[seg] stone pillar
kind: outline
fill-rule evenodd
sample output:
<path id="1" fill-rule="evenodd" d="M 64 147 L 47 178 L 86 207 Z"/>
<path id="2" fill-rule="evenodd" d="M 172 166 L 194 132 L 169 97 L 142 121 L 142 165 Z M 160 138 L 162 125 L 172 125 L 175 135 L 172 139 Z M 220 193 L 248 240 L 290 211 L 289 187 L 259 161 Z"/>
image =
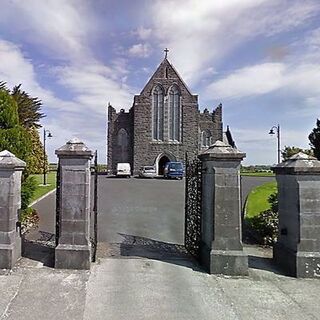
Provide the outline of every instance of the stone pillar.
<path id="1" fill-rule="evenodd" d="M 248 257 L 243 251 L 242 241 L 240 195 L 240 164 L 246 154 L 220 141 L 216 141 L 213 145 L 199 155 L 199 157 L 202 162 L 203 177 L 202 184 L 202 203 L 201 260 L 211 274 L 222 274 L 235 276 L 248 274 Z"/>
<path id="2" fill-rule="evenodd" d="M 0 269 L 12 269 L 16 262 L 21 256 L 21 243 L 20 230 L 18 226 L 18 212 L 21 206 L 21 178 L 22 172 L 26 165 L 23 161 L 15 157 L 13 154 L 8 151 L 2 151 L 0 154 Z"/>
<path id="3" fill-rule="evenodd" d="M 60 168 L 60 188 L 58 188 L 59 196 L 59 204 L 57 204 L 59 213 L 59 225 L 58 244 L 55 250 L 55 267 L 66 269 L 90 269 L 91 255 L 90 228 L 90 160 L 93 156 L 92 151 L 87 148 L 84 143 L 76 139 L 72 139 L 55 152 L 59 158 Z"/>
<path id="4" fill-rule="evenodd" d="M 274 246 L 273 253 L 275 262 L 287 271 L 288 274 L 298 277 L 320 278 L 320 162 L 314 158 L 303 153 L 299 153 L 286 160 L 272 169 L 276 174 L 276 178 L 278 185 L 279 215 L 279 233 L 277 242 Z"/>

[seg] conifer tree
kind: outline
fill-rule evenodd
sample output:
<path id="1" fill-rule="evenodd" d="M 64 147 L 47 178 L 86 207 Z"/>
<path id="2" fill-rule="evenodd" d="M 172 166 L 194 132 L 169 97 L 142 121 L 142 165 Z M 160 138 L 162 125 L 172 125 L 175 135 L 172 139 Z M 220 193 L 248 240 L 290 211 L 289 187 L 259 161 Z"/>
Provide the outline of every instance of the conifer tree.
<path id="1" fill-rule="evenodd" d="M 30 136 L 26 129 L 21 126 L 19 122 L 18 112 L 18 108 L 16 103 L 12 97 L 7 91 L 2 89 L 0 92 L 0 150 L 7 150 L 11 152 L 16 156 L 28 163 L 28 159 L 31 153 L 31 141 Z"/>
<path id="2" fill-rule="evenodd" d="M 21 84 L 14 87 L 12 91 L 12 96 L 15 100 L 18 106 L 18 111 L 20 124 L 27 129 L 33 127 L 40 128 L 41 126 L 38 121 L 42 118 L 46 116 L 40 112 L 42 105 L 41 99 L 40 101 L 38 97 L 32 97 L 27 93 L 21 89 Z"/>
<path id="3" fill-rule="evenodd" d="M 312 131 L 309 136 L 310 145 L 315 157 L 319 160 L 320 160 L 320 119 L 317 119 L 316 124 L 316 126 Z"/>

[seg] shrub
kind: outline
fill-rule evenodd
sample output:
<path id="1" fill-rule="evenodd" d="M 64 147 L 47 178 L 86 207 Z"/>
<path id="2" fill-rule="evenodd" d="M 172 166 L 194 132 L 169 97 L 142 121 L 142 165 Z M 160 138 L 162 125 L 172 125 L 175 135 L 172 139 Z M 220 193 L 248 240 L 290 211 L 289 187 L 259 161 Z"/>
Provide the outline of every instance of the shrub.
<path id="1" fill-rule="evenodd" d="M 37 187 L 37 182 L 34 176 L 29 176 L 22 182 L 21 189 L 21 209 L 24 210 L 28 209 L 28 207 L 31 202 L 31 200 L 34 195 L 35 191 Z"/>

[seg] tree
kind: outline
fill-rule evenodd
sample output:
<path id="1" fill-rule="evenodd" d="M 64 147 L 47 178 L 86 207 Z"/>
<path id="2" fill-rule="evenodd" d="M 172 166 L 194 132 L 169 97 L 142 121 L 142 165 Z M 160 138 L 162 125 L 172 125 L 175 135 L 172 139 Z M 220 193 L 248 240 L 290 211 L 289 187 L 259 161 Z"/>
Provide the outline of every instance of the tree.
<path id="1" fill-rule="evenodd" d="M 8 91 L 7 86 L 6 88 L 6 83 L 2 81 L 0 81 L 0 90 L 3 90 Z"/>
<path id="2" fill-rule="evenodd" d="M 38 130 L 34 127 L 32 127 L 28 129 L 27 130 L 30 135 L 32 147 L 32 151 L 30 156 L 29 159 L 29 167 L 30 173 L 36 174 L 38 173 L 42 173 L 43 171 L 44 165 L 46 166 L 46 170 L 48 173 L 49 166 L 48 162 L 47 155 L 44 156 L 44 152 L 42 142 L 41 142 Z"/>
<path id="3" fill-rule="evenodd" d="M 313 154 L 312 150 L 308 149 L 303 150 L 302 148 L 291 146 L 293 147 L 288 146 L 284 146 L 286 147 L 281 151 L 284 161 L 288 159 L 292 156 L 300 152 L 301 152 L 305 153 L 309 155 L 313 155 Z"/>
<path id="4" fill-rule="evenodd" d="M 42 113 L 40 111 L 42 104 L 41 100 L 37 97 L 32 97 L 26 92 L 21 90 L 21 84 L 14 87 L 12 91 L 12 96 L 16 102 L 18 106 L 18 111 L 20 123 L 23 127 L 28 128 L 34 127 L 38 128 L 42 127 L 39 122 L 41 118 L 46 116 Z"/>
<path id="5" fill-rule="evenodd" d="M 320 119 L 317 119 L 316 124 L 316 126 L 312 131 L 309 136 L 310 145 L 315 157 L 319 160 L 320 160 Z"/>
<path id="6" fill-rule="evenodd" d="M 28 207 L 36 187 L 36 182 L 33 177 L 29 176 L 30 170 L 30 158 L 32 154 L 32 145 L 31 136 L 25 128 L 19 123 L 18 108 L 17 103 L 6 89 L 0 89 L 0 151 L 7 150 L 11 152 L 27 164 L 26 168 L 23 172 L 21 190 L 21 200 L 22 216 L 28 216 L 34 214 L 34 210 L 29 208 Z"/>
<path id="7" fill-rule="evenodd" d="M 30 137 L 27 131 L 19 124 L 19 120 L 17 108 L 17 104 L 11 96 L 6 90 L 0 90 L 0 150 L 7 150 L 15 154 L 19 158 L 27 162 L 31 152 L 31 142 Z"/>
<path id="8" fill-rule="evenodd" d="M 41 142 L 39 134 L 37 130 L 41 126 L 39 122 L 41 118 L 46 116 L 40 112 L 42 106 L 42 102 L 36 97 L 32 97 L 27 93 L 21 89 L 21 84 L 14 87 L 11 94 L 17 104 L 18 109 L 19 121 L 22 126 L 27 130 L 30 135 L 32 147 L 32 152 L 30 156 L 28 165 L 30 173 L 38 173 L 42 172 L 44 165 L 44 160 L 46 166 L 48 167 L 47 155 L 44 157 L 43 146 Z"/>

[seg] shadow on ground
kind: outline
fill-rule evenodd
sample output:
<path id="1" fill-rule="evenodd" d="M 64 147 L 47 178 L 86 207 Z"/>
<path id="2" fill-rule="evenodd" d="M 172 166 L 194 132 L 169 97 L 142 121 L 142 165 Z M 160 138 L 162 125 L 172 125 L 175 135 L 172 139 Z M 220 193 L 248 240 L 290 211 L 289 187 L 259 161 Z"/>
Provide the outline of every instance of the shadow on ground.
<path id="1" fill-rule="evenodd" d="M 55 235 L 47 232 L 37 231 L 34 230 L 29 233 L 25 234 L 22 238 L 22 257 L 35 261 L 40 262 L 45 266 L 50 267 L 54 267 L 54 257 L 55 239 Z"/>
<path id="2" fill-rule="evenodd" d="M 149 238 L 119 233 L 119 235 L 123 237 L 123 241 L 120 243 L 114 243 L 110 244 L 106 243 L 98 243 L 98 257 L 127 258 L 131 257 L 134 258 L 144 258 L 156 260 L 190 268 L 199 272 L 204 272 L 203 270 L 196 260 L 188 252 L 183 245 L 168 243 L 151 239 Z"/>

